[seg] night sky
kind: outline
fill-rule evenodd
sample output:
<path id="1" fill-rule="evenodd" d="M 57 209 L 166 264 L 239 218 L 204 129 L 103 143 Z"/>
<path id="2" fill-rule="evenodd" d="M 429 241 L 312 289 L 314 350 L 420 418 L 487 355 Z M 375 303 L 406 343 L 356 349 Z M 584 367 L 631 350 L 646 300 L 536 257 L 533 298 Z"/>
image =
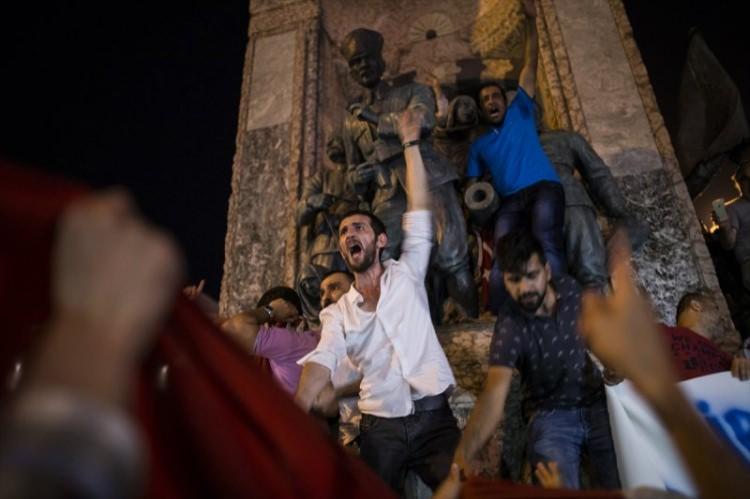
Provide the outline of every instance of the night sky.
<path id="1" fill-rule="evenodd" d="M 247 1 L 150 2 L 146 5 L 106 2 L 60 2 L 41 5 L 25 2 L 24 11 L 0 12 L 0 80 L 0 155 L 63 174 L 95 186 L 124 185 L 133 192 L 144 214 L 173 232 L 187 254 L 191 279 L 208 278 L 207 289 L 217 297 L 223 266 L 227 208 L 249 14 Z"/>
<path id="2" fill-rule="evenodd" d="M 123 185 L 133 192 L 143 212 L 155 222 L 171 230 L 187 253 L 191 280 L 207 277 L 207 290 L 217 297 L 223 264 L 227 206 L 237 124 L 242 70 L 249 18 L 247 0 L 226 0 L 195 2 L 151 2 L 144 4 L 101 2 L 3 2 L 0 15 L 0 156 L 77 179 L 94 186 Z M 750 100 L 750 74 L 747 18 L 739 15 L 738 3 L 682 0 L 625 0 L 634 31 L 668 127 L 676 125 L 677 92 L 690 26 L 700 27 L 708 43 L 742 90 L 747 110 Z"/>

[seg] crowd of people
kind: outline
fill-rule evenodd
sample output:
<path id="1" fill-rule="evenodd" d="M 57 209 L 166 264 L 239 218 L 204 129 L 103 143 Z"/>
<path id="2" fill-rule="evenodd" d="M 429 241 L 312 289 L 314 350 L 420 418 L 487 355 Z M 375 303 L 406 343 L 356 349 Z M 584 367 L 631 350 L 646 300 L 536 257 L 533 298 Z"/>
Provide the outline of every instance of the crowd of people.
<path id="1" fill-rule="evenodd" d="M 723 352 L 711 342 L 705 311 L 716 305 L 706 292 L 688 292 L 679 304 L 675 327 L 657 324 L 646 298 L 634 282 L 628 236 L 642 237 L 632 222 L 610 240 L 609 269 L 601 262 L 582 280 L 568 274 L 568 252 L 575 241 L 565 234 L 567 199 L 560 173 L 539 137 L 534 101 L 538 55 L 534 0 L 523 0 L 527 26 L 525 57 L 517 93 L 510 103 L 503 87 L 494 82 L 479 89 L 479 109 L 488 129 L 471 144 L 466 175 L 470 184 L 486 174 L 502 202 L 493 220 L 495 258 L 490 277 L 490 304 L 497 317 L 489 350 L 487 380 L 462 432 L 448 402 L 457 382 L 436 333 L 425 283 L 432 264 L 450 276 L 449 294 L 473 316 L 478 312 L 477 288 L 471 276 L 464 222 L 452 176 L 440 169 L 429 139 L 436 120 L 434 97 L 415 83 L 393 90 L 382 81 L 382 36 L 361 28 L 348 35 L 342 49 L 355 78 L 367 91 L 371 99 L 350 108 L 343 144 L 350 156 L 354 141 L 362 157 L 354 181 L 390 172 L 374 194 L 372 210 L 352 209 L 341 215 L 333 237 L 343 265 L 319 277 L 319 328 L 312 329 L 304 318 L 305 302 L 292 287 L 271 287 L 253 307 L 224 318 L 216 302 L 202 292 L 203 283 L 182 290 L 214 324 L 247 354 L 267 360 L 273 382 L 353 454 L 358 455 L 393 491 L 403 495 L 408 474 L 416 475 L 440 498 L 457 497 L 473 472 L 478 453 L 501 422 L 514 373 L 520 373 L 527 412 L 527 457 L 535 485 L 579 489 L 585 460 L 588 487 L 617 491 L 621 486 L 606 400 L 604 370 L 631 381 L 663 422 L 703 498 L 743 497 L 748 491 L 750 468 L 711 432 L 675 385 L 682 380 L 727 370 L 742 381 L 750 379 L 750 359 Z M 139 448 L 130 423 L 121 413 L 130 377 L 166 314 L 182 275 L 181 256 L 169 239 L 142 220 L 122 193 L 107 193 L 73 205 L 61 220 L 53 261 L 53 313 L 48 336 L 24 390 L 9 408 L 0 455 L 0 497 L 30 497 L 28 490 L 51 496 L 76 489 L 83 497 L 130 497 L 137 489 Z M 94 442 L 102 462 L 92 469 L 75 468 L 78 462 L 92 463 L 91 455 L 70 457 L 68 466 L 41 465 L 38 455 L 64 455 L 70 438 Z M 743 205 L 738 201 L 719 222 L 727 243 L 742 257 Z M 85 369 L 75 363 L 80 348 L 98 352 Z M 54 479 L 40 481 L 38 472 L 53 468 Z M 373 129 L 382 142 L 362 145 Z M 370 153 L 378 155 L 379 164 L 368 163 Z M 91 472 L 107 476 L 88 481 Z M 624 218 L 620 205 L 612 208 Z"/>

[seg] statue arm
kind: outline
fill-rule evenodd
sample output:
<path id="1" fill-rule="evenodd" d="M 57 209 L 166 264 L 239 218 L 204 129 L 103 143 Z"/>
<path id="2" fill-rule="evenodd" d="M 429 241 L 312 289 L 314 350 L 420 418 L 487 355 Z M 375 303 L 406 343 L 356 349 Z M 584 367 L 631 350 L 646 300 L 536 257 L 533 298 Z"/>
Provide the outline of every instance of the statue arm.
<path id="1" fill-rule="evenodd" d="M 370 194 L 370 184 L 361 182 L 363 176 L 358 174 L 359 167 L 365 163 L 365 158 L 360 149 L 354 137 L 354 122 L 360 121 L 352 115 L 347 115 L 344 120 L 342 131 L 342 140 L 345 152 L 347 177 L 346 181 L 348 190 L 356 195 L 359 199 L 363 200 L 369 198 Z"/>
<path id="2" fill-rule="evenodd" d="M 431 89 L 424 85 L 419 84 L 414 86 L 411 96 L 405 109 L 421 111 L 423 118 L 421 126 L 420 136 L 423 137 L 430 134 L 436 124 L 435 113 L 436 113 L 434 96 Z M 398 138 L 397 120 L 398 112 L 391 113 L 382 113 L 378 115 L 377 132 L 378 136 L 382 138 Z"/>
<path id="3" fill-rule="evenodd" d="M 626 202 L 609 168 L 584 137 L 576 133 L 569 133 L 570 149 L 574 152 L 576 167 L 587 184 L 588 190 L 597 205 L 601 207 L 606 215 L 613 218 L 622 218 L 627 216 L 626 209 Z"/>
<path id="4" fill-rule="evenodd" d="M 320 198 L 324 196 L 323 189 L 323 172 L 319 172 L 311 178 L 305 187 L 298 206 L 297 215 L 297 222 L 298 226 L 308 225 L 313 222 L 316 214 L 320 209 Z"/>
<path id="5" fill-rule="evenodd" d="M 533 99 L 535 95 L 536 77 L 538 62 L 538 33 L 536 23 L 537 12 L 535 0 L 523 0 L 523 9 L 526 16 L 526 36 L 524 56 L 524 64 L 519 77 L 519 86 L 523 88 L 527 95 Z"/>
<path id="6" fill-rule="evenodd" d="M 353 135 L 353 123 L 359 120 L 348 113 L 342 126 L 342 139 L 346 160 L 347 170 L 350 171 L 365 161 L 364 157 L 359 148 Z"/>

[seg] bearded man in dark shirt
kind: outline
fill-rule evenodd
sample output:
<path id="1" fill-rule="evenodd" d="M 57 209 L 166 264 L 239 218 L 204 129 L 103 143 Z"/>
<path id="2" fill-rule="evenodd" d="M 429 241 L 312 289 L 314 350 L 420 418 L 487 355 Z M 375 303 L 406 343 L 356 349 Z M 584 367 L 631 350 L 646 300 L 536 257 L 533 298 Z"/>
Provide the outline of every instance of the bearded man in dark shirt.
<path id="1" fill-rule="evenodd" d="M 524 385 L 525 403 L 532 414 L 528 428 L 528 456 L 534 469 L 540 463 L 557 462 L 566 488 L 580 488 L 579 471 L 582 453 L 588 454 L 591 465 L 592 485 L 601 488 L 615 489 L 620 487 L 601 374 L 589 356 L 578 330 L 578 318 L 581 302 L 581 289 L 572 277 L 564 275 L 554 279 L 540 243 L 526 230 L 509 233 L 498 241 L 496 254 L 503 272 L 503 281 L 510 297 L 500 309 L 490 349 L 489 368 L 485 387 L 474 408 L 453 459 L 461 469 L 466 469 L 501 420 L 514 369 L 519 371 Z"/>

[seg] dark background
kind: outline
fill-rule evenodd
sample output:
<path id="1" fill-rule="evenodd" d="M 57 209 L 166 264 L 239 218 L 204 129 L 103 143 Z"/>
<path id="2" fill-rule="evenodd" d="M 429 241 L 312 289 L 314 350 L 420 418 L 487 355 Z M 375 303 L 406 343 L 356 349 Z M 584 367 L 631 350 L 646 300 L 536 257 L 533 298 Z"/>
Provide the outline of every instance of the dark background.
<path id="1" fill-rule="evenodd" d="M 157 223 L 171 230 L 187 253 L 191 280 L 207 277 L 207 290 L 217 297 L 222 272 L 226 218 L 240 94 L 242 70 L 249 18 L 247 0 L 127 3 L 100 2 L 6 3 L 0 9 L 0 156 L 77 179 L 94 186 L 123 185 L 133 192 L 143 212 Z M 739 2 L 684 0 L 628 0 L 624 2 L 668 128 L 675 131 L 678 89 L 690 26 L 700 27 L 709 45 L 742 90 L 746 109 L 750 100 L 750 80 L 748 18 L 742 15 Z"/>
<path id="2" fill-rule="evenodd" d="M 10 13 L 7 1 L 0 10 L 0 146 L 1 156 L 76 178 L 94 186 L 123 185 L 132 191 L 143 212 L 157 223 L 171 230 L 187 254 L 191 279 L 207 278 L 207 290 L 217 297 L 223 267 L 226 218 L 249 16 L 247 0 L 225 0 L 197 2 L 62 2 L 16 5 Z"/>

